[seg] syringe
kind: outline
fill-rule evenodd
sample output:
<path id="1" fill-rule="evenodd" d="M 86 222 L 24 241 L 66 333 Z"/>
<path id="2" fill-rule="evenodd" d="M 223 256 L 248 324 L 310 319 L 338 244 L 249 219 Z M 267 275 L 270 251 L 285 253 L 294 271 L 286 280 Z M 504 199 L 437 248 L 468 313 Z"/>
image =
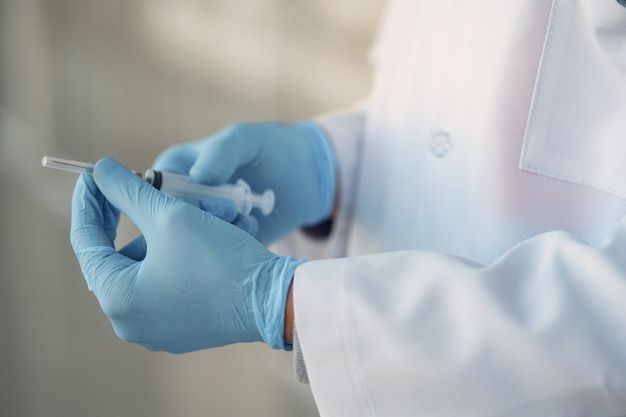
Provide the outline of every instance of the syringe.
<path id="1" fill-rule="evenodd" d="M 230 184 L 215 186 L 206 185 L 195 182 L 189 177 L 182 175 L 149 169 L 143 174 L 134 172 L 139 176 L 162 192 L 171 196 L 201 201 L 217 198 L 231 201 L 241 214 L 249 214 L 252 208 L 259 208 L 262 214 L 269 215 L 274 208 L 275 196 L 273 190 L 267 190 L 260 194 L 252 193 L 250 187 L 244 180 L 240 179 L 234 185 Z M 42 159 L 42 166 L 80 174 L 81 173 L 93 174 L 94 164 L 52 157 L 45 155 Z"/>

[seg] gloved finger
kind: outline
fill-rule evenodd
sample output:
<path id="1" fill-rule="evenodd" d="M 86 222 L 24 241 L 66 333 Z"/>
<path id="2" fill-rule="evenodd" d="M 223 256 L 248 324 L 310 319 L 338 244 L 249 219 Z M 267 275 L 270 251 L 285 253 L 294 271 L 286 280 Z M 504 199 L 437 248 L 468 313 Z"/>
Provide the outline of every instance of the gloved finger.
<path id="1" fill-rule="evenodd" d="M 119 253 L 127 257 L 136 261 L 143 261 L 146 255 L 147 247 L 145 239 L 143 235 L 136 238 L 120 249 Z"/>
<path id="2" fill-rule="evenodd" d="M 71 231 L 70 236 L 71 242 L 75 252 L 92 247 L 109 247 L 113 248 L 120 214 L 116 208 L 110 205 L 98 188 L 92 176 L 83 173 L 78 179 L 73 193 L 72 202 Z"/>
<path id="3" fill-rule="evenodd" d="M 236 207 L 233 203 L 226 200 L 218 199 L 214 199 L 210 200 L 200 201 L 200 208 L 227 222 L 232 223 L 236 220 L 238 216 L 238 212 Z"/>
<path id="4" fill-rule="evenodd" d="M 223 220 L 233 224 L 251 235 L 255 236 L 258 229 L 258 220 L 253 216 L 240 214 L 237 210 L 236 206 L 230 201 L 218 199 L 201 201 L 201 208 L 206 211 Z"/>
<path id="5" fill-rule="evenodd" d="M 211 138 L 203 142 L 201 150 L 188 174 L 199 182 L 207 184 L 220 184 L 229 180 L 237 168 L 244 166 L 254 160 L 261 151 L 263 141 L 258 139 L 258 135 L 263 134 L 264 130 L 260 125 L 254 125 L 239 124 L 228 127 Z"/>
<path id="6" fill-rule="evenodd" d="M 89 289 L 98 299 L 105 313 L 110 316 L 114 308 L 130 300 L 135 290 L 135 279 L 141 263 L 127 257 L 117 252 L 112 247 L 94 247 L 77 251 L 76 255 Z"/>
<path id="7" fill-rule="evenodd" d="M 126 214 L 149 240 L 147 234 L 151 230 L 150 226 L 166 208 L 177 202 L 175 198 L 163 194 L 137 176 L 117 161 L 109 158 L 104 158 L 97 162 L 94 168 L 94 177 L 97 185 L 104 195 L 113 205 Z"/>
<path id="8" fill-rule="evenodd" d="M 255 216 L 249 215 L 239 215 L 233 224 L 246 232 L 252 236 L 256 236 L 258 229 L 258 222 Z"/>
<path id="9" fill-rule="evenodd" d="M 153 169 L 163 171 L 175 173 L 183 175 L 188 175 L 190 169 L 193 165 L 200 151 L 197 143 L 192 143 L 190 144 L 185 144 L 175 145 L 162 152 L 155 160 L 153 164 Z"/>
<path id="10" fill-rule="evenodd" d="M 119 218 L 119 212 L 107 202 L 91 176 L 84 174 L 79 177 L 74 192 L 72 202 L 71 241 L 79 263 L 89 288 L 99 299 L 101 303 L 110 304 L 116 301 L 110 297 L 126 296 L 127 291 L 133 290 L 127 282 L 119 282 L 120 271 L 125 271 L 134 265 L 134 261 L 116 252 L 114 247 L 115 231 Z"/>

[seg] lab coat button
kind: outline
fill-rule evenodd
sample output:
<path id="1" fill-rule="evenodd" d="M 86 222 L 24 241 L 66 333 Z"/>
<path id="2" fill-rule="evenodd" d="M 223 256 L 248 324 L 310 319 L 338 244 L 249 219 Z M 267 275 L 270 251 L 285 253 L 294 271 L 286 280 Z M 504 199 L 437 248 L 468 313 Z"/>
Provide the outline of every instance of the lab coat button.
<path id="1" fill-rule="evenodd" d="M 434 134 L 431 139 L 430 143 L 430 147 L 433 154 L 438 157 L 441 158 L 445 157 L 452 148 L 452 140 L 450 136 L 447 132 L 440 131 Z"/>

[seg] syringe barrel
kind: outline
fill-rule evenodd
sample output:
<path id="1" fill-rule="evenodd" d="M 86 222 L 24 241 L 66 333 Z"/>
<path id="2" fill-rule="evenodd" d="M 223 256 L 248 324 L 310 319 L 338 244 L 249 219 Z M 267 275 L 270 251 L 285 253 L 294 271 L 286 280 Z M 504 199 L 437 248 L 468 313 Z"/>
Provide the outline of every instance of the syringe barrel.
<path id="1" fill-rule="evenodd" d="M 266 190 L 261 194 L 254 194 L 246 182 L 240 179 L 234 185 L 230 184 L 215 186 L 204 185 L 193 181 L 190 177 L 166 172 L 148 169 L 144 174 L 132 171 L 162 192 L 171 196 L 200 201 L 205 201 L 211 199 L 223 199 L 231 201 L 240 213 L 249 214 L 254 206 L 265 215 L 269 215 L 273 210 L 275 202 L 274 191 Z M 70 172 L 93 174 L 94 164 L 57 158 L 44 155 L 42 159 L 42 166 Z"/>
<path id="2" fill-rule="evenodd" d="M 244 180 L 239 180 L 235 185 L 229 184 L 215 186 L 211 186 L 193 182 L 189 177 L 177 174 L 154 170 L 147 170 L 144 175 L 144 179 L 162 192 L 171 196 L 201 201 L 213 199 L 224 199 L 232 202 L 240 213 L 249 214 L 252 208 L 252 193 L 249 186 Z"/>

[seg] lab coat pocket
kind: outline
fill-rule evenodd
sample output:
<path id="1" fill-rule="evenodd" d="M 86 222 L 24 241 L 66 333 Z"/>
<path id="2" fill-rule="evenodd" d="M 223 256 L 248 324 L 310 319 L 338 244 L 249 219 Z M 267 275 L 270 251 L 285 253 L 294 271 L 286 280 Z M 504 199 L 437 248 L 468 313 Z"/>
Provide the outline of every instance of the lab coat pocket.
<path id="1" fill-rule="evenodd" d="M 590 8 L 589 4 L 574 0 L 554 0 L 553 7 L 536 84 L 520 161 L 520 169 L 604 191 L 626 200 L 626 72 L 618 66 L 598 40 L 598 29 L 610 27 L 614 34 L 626 27 L 626 10 L 615 0 L 592 0 L 596 6 Z M 626 43 L 626 31 L 620 35 L 620 45 Z"/>

